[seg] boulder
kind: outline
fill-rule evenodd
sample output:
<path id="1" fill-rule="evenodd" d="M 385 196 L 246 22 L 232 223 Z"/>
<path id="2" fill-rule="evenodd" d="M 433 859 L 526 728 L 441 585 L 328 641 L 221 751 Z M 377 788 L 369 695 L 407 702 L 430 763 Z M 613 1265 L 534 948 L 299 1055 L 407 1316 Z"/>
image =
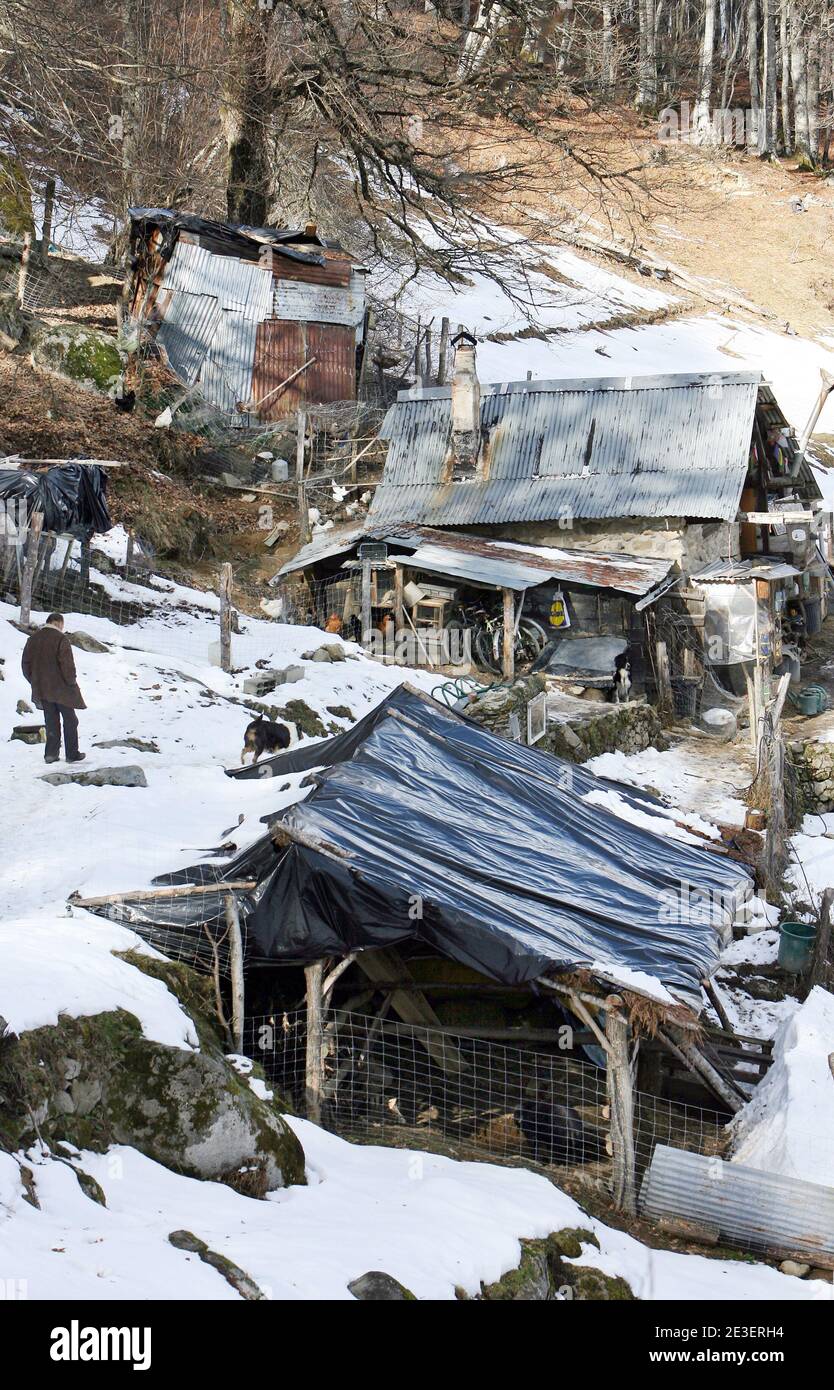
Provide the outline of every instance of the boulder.
<path id="1" fill-rule="evenodd" d="M 94 742 L 93 747 L 106 749 L 124 747 L 133 749 L 137 751 L 156 754 L 160 754 L 160 748 L 154 740 L 145 740 L 131 736 L 121 739 L 112 739 Z"/>
<path id="2" fill-rule="evenodd" d="M 69 632 L 66 634 L 72 646 L 89 653 L 106 653 L 110 651 L 109 647 L 83 631 Z"/>
<path id="3" fill-rule="evenodd" d="M 11 740 L 18 740 L 28 744 L 41 744 L 46 742 L 46 732 L 43 724 L 31 725 L 18 725 L 13 727 L 11 736 Z"/>
<path id="4" fill-rule="evenodd" d="M 74 783 L 81 786 L 94 786 L 147 787 L 147 782 L 143 769 L 137 765 L 127 765 L 122 767 L 109 767 L 70 772 L 55 772 L 43 775 L 41 779 L 52 785 L 59 786 Z"/>
<path id="5" fill-rule="evenodd" d="M 348 1284 L 348 1289 L 358 1301 L 414 1301 L 416 1296 L 390 1275 L 381 1271 L 369 1271 Z"/>
<path id="6" fill-rule="evenodd" d="M 333 658 L 328 647 L 323 645 L 311 652 L 303 654 L 303 659 L 308 659 L 315 662 L 324 663 L 332 662 Z"/>
<path id="7" fill-rule="evenodd" d="M 60 1141 L 102 1153 L 115 1144 L 129 1145 L 176 1172 L 239 1186 L 240 1172 L 257 1172 L 263 1192 L 305 1181 L 302 1147 L 284 1119 L 282 1106 L 274 1095 L 268 1100 L 257 1094 L 226 1060 L 212 1001 L 212 983 L 186 966 L 129 952 L 124 958 L 171 989 L 193 1020 L 199 1045 L 194 1051 L 145 1039 L 136 1017 L 122 1009 L 76 1018 L 62 1015 L 56 1025 L 32 1030 L 4 1040 L 0 1053 L 0 1147 L 12 1152 L 42 1140 L 53 1149 Z"/>
<path id="8" fill-rule="evenodd" d="M 17 714 L 21 716 L 34 713 L 32 708 L 24 699 L 17 700 L 16 709 Z"/>
<path id="9" fill-rule="evenodd" d="M 107 393 L 114 390 L 123 372 L 124 360 L 114 338 L 108 333 L 79 324 L 64 324 L 40 327 L 33 336 L 32 347 L 33 362 L 72 380 L 86 389 Z"/>

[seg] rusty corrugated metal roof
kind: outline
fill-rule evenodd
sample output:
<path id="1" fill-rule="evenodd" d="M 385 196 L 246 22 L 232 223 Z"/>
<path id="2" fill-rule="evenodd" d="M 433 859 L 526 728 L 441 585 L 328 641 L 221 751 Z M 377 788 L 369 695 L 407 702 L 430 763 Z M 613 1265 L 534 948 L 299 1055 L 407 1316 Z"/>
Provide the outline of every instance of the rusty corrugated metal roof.
<path id="1" fill-rule="evenodd" d="M 416 527 L 393 531 L 369 524 L 365 527 L 345 527 L 314 539 L 281 567 L 275 579 L 351 550 L 364 539 L 385 540 L 393 553 L 399 548 L 413 553 L 401 555 L 391 554 L 392 559 L 430 571 L 516 589 L 535 586 L 550 578 L 570 583 L 610 589 L 635 596 L 643 596 L 664 579 L 674 564 L 670 559 L 533 546 L 423 527 Z"/>
<path id="2" fill-rule="evenodd" d="M 489 476 L 458 482 L 445 481 L 451 441 L 450 389 L 433 388 L 401 393 L 385 420 L 382 435 L 391 441 L 383 481 L 376 492 L 370 518 L 377 526 L 405 522 L 450 526 L 538 520 L 668 516 L 733 520 L 747 471 L 759 373 L 749 372 L 498 384 L 482 387 L 481 420 Z"/>

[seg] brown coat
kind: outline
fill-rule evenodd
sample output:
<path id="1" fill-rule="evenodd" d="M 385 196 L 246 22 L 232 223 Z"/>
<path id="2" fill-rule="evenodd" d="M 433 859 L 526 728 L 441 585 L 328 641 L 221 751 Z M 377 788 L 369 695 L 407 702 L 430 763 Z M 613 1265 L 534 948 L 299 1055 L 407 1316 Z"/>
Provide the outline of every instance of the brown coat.
<path id="1" fill-rule="evenodd" d="M 72 647 L 67 636 L 55 627 L 45 626 L 36 631 L 27 641 L 22 658 L 22 672 L 32 688 L 33 697 L 37 703 L 52 702 L 75 709 L 87 708 L 78 686 Z"/>

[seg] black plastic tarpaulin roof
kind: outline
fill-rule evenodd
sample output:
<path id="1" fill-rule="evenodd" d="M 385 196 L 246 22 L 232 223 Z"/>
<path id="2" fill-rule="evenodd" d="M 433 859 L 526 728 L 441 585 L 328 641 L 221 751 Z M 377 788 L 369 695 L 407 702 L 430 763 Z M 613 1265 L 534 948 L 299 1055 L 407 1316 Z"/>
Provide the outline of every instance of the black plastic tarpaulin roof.
<path id="1" fill-rule="evenodd" d="M 85 536 L 110 530 L 113 524 L 107 507 L 106 494 L 107 480 L 105 470 L 98 465 L 86 465 L 72 462 L 54 466 L 42 473 L 21 469 L 0 469 L 0 502 L 5 507 L 25 503 L 27 521 L 35 511 L 43 514 L 45 532 L 72 533 Z"/>
<path id="2" fill-rule="evenodd" d="M 583 967 L 641 990 L 629 972 L 643 972 L 677 992 L 691 995 L 718 964 L 717 929 L 751 888 L 748 873 L 736 863 L 653 833 L 582 799 L 589 790 L 611 786 L 584 769 L 504 739 L 402 686 L 356 727 L 332 740 L 291 751 L 270 761 L 275 775 L 317 767 L 316 786 L 307 799 L 283 811 L 271 827 L 295 837 L 278 847 L 265 836 L 217 875 L 223 879 L 258 878 L 246 921 L 251 957 L 303 961 L 414 941 L 504 983 L 527 983 L 542 974 Z M 170 876 L 167 882 L 205 881 L 206 868 Z M 189 910 L 181 899 L 177 916 Z"/>

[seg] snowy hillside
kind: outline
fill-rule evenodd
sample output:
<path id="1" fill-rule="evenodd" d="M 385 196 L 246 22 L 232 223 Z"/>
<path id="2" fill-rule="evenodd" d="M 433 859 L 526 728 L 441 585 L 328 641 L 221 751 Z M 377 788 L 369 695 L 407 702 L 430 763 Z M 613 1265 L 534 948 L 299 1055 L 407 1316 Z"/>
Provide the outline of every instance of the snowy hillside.
<path id="1" fill-rule="evenodd" d="M 185 1229 L 246 1272 L 265 1298 L 351 1298 L 347 1284 L 371 1268 L 385 1270 L 421 1298 L 453 1299 L 457 1288 L 472 1296 L 519 1264 L 520 1243 L 566 1227 L 593 1230 L 600 1248 L 587 1243 L 577 1262 L 626 1279 L 637 1297 L 828 1299 L 831 1286 L 785 1276 L 767 1267 L 656 1251 L 590 1217 L 548 1180 L 532 1173 L 405 1151 L 354 1147 L 300 1120 L 290 1121 L 306 1154 L 307 1185 L 276 1190 L 260 1201 L 219 1184 L 176 1174 L 127 1145 L 102 1153 L 36 1146 L 25 1154 L 0 1153 L 0 1280 L 25 1278 L 29 1298 L 61 1297 L 69 1279 L 78 1298 L 237 1299 L 241 1294 L 213 1267 L 169 1242 L 169 1233 Z M 271 779 L 232 781 L 222 769 L 237 763 L 248 713 L 239 675 L 225 675 L 205 658 L 216 627 L 213 596 L 169 585 L 153 617 L 126 628 L 89 616 L 67 615 L 67 631 L 84 631 L 108 648 L 75 653 L 87 709 L 80 716 L 86 768 L 141 766 L 147 786 L 54 786 L 42 781 L 42 747 L 13 740 L 0 744 L 3 780 L 8 792 L 0 929 L 0 1014 L 17 1033 L 119 1008 L 138 1020 L 144 1039 L 189 1053 L 200 1046 L 191 1019 L 170 989 L 121 957 L 130 948 L 155 957 L 129 930 L 65 906 L 68 894 L 141 888 L 156 874 L 192 862 L 231 834 L 241 847 L 259 836 L 260 817 L 304 793 L 293 777 L 283 793 Z M 427 690 L 435 682 L 425 674 L 381 667 L 346 643 L 344 662 L 305 664 L 305 678 L 269 698 L 303 700 L 326 728 L 346 726 L 345 706 L 358 719 L 406 675 Z M 282 665 L 300 659 L 322 636 L 314 630 L 244 618 L 234 660 Z M 18 701 L 30 699 L 19 666 L 24 637 L 12 624 L 16 611 L 0 608 L 0 715 L 7 729 L 37 718 L 17 713 Z M 99 1186 L 105 1205 L 90 1193 L 90 1178 Z"/>

